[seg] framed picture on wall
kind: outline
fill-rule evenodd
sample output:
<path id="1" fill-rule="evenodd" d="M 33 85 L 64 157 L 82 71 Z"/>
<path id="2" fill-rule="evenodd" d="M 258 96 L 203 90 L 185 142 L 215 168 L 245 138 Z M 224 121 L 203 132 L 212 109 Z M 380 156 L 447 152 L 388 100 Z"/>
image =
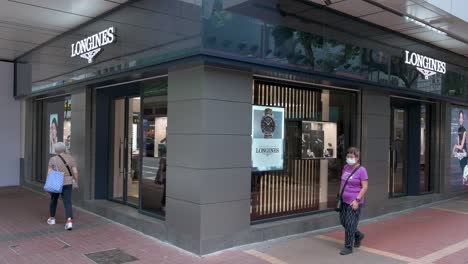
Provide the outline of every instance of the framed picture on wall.
<path id="1" fill-rule="evenodd" d="M 58 114 L 56 113 L 52 114 L 50 114 L 49 123 L 49 153 L 51 154 L 55 154 L 54 144 L 58 142 L 58 135 L 59 123 Z"/>
<path id="2" fill-rule="evenodd" d="M 252 171 L 269 171 L 282 170 L 284 165 L 284 135 L 285 131 L 284 124 L 284 108 L 279 107 L 275 107 L 254 105 L 252 108 Z"/>
<path id="3" fill-rule="evenodd" d="M 453 189 L 468 188 L 468 151 L 467 142 L 468 138 L 467 133 L 466 126 L 468 123 L 468 119 L 466 115 L 468 114 L 468 108 L 462 107 L 451 107 L 451 137 L 450 148 L 451 152 L 450 171 L 450 187 Z"/>
<path id="4" fill-rule="evenodd" d="M 330 122 L 306 121 L 302 121 L 301 153 L 302 159 L 331 159 L 337 157 L 337 124 Z"/>

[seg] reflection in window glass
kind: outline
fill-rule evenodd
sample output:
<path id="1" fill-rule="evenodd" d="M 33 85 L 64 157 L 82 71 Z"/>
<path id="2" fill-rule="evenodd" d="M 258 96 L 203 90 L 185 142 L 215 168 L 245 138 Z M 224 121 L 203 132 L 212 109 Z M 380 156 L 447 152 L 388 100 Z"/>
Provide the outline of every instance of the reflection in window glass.
<path id="1" fill-rule="evenodd" d="M 421 139 L 420 152 L 420 193 L 425 193 L 432 192 L 434 187 L 433 184 L 433 180 L 431 174 L 430 166 L 431 164 L 430 160 L 431 154 L 431 117 L 431 105 L 421 104 L 421 116 L 420 135 Z"/>
<path id="2" fill-rule="evenodd" d="M 166 161 L 167 147 L 167 79 L 158 79 L 144 83 L 143 111 L 142 115 L 143 121 L 143 164 L 141 188 L 141 197 L 142 210 L 162 215 L 165 215 L 166 191 L 166 173 L 167 161 Z"/>
<path id="3" fill-rule="evenodd" d="M 442 86 L 443 88 L 442 93 L 443 95 L 452 96 L 456 96 L 458 97 L 463 96 L 465 99 L 468 95 L 468 89 L 465 88 L 468 87 L 468 77 L 465 75 L 459 73 L 453 72 L 448 72 L 440 78 L 442 78 Z"/>
<path id="4" fill-rule="evenodd" d="M 348 32 L 347 26 L 341 27 L 349 21 L 350 28 L 355 22 L 327 11 L 321 7 L 306 4 L 308 1 L 295 1 L 296 8 L 302 7 L 309 12 L 292 12 L 283 1 L 261 1 L 254 5 L 244 4 L 245 1 L 227 0 L 203 0 L 203 49 L 214 53 L 221 52 L 220 56 L 228 55 L 233 58 L 280 66 L 294 67 L 300 70 L 323 72 L 343 76 L 354 79 L 365 80 L 385 85 L 451 96 L 468 96 L 468 89 L 463 88 L 468 85 L 468 78 L 464 70 L 454 65 L 449 65 L 447 74 L 437 74 L 427 80 L 414 67 L 404 63 L 403 49 L 391 55 L 389 50 L 372 45 L 360 44 L 363 40 L 352 35 L 352 30 Z M 335 34 L 335 28 L 324 24 L 334 25 L 333 20 L 342 22 L 338 27 L 350 35 Z M 453 72 L 457 67 L 459 72 Z"/>
<path id="5" fill-rule="evenodd" d="M 384 84 L 389 84 L 389 72 L 390 56 L 383 51 L 369 49 L 341 41 L 330 36 L 331 29 L 312 26 L 314 23 L 307 23 L 312 17 L 290 13 L 279 4 L 275 7 L 271 2 L 266 1 L 255 7 L 263 11 L 267 10 L 273 13 L 277 11 L 284 16 L 298 17 L 298 21 L 286 25 L 280 21 L 258 17 L 247 11 L 248 8 L 240 5 L 234 8 L 237 4 L 232 1 L 224 0 L 209 1 L 205 0 L 204 5 L 205 14 L 203 24 L 204 29 L 203 42 L 203 48 L 210 51 L 222 51 L 223 55 L 230 54 L 235 57 L 280 65 L 294 66 L 304 69 L 335 74 L 356 79 L 367 80 Z M 317 14 L 329 15 L 322 10 L 316 9 Z M 246 29 L 241 31 L 237 30 L 239 28 Z"/>
<path id="6" fill-rule="evenodd" d="M 34 137 L 33 152 L 37 155 L 33 165 L 36 171 L 41 172 L 32 174 L 32 180 L 43 183 L 45 181 L 47 174 L 48 161 L 55 153 L 54 144 L 60 141 L 64 142 L 67 147 L 67 151 L 71 152 L 71 142 L 72 110 L 71 97 L 60 97 L 42 101 L 35 101 L 35 109 L 38 114 L 38 118 L 34 130 L 37 136 L 38 137 Z"/>

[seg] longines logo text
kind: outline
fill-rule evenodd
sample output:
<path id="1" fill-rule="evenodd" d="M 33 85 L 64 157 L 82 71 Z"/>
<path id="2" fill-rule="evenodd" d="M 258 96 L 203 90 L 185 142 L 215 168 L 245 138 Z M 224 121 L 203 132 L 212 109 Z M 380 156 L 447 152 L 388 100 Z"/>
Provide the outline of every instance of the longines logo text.
<path id="1" fill-rule="evenodd" d="M 102 47 L 112 43 L 115 41 L 115 30 L 113 26 L 109 28 L 77 42 L 71 45 L 71 51 L 72 49 L 71 57 L 79 56 L 83 58 L 88 60 L 88 63 L 92 63 L 96 55 L 100 52 Z"/>
<path id="2" fill-rule="evenodd" d="M 277 147 L 267 147 L 261 146 L 256 148 L 256 153 L 265 155 L 266 156 L 271 156 L 269 155 L 280 153 L 280 149 Z"/>
<path id="3" fill-rule="evenodd" d="M 446 63 L 438 60 L 409 51 L 405 51 L 405 63 L 411 65 L 416 66 L 417 70 L 424 75 L 425 79 L 427 79 L 431 76 L 436 74 L 438 72 L 444 74 L 446 73 Z"/>

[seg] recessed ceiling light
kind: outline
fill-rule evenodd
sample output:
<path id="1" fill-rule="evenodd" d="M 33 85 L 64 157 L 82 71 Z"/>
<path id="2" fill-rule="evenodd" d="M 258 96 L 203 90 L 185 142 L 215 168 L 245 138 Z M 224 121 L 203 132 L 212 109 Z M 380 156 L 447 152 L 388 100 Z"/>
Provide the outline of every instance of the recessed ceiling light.
<path id="1" fill-rule="evenodd" d="M 418 25 L 426 28 L 430 30 L 443 35 L 447 35 L 448 34 L 438 29 L 433 27 L 428 24 L 424 23 L 410 17 L 406 16 L 405 15 L 405 19 L 409 21 L 413 22 Z"/>

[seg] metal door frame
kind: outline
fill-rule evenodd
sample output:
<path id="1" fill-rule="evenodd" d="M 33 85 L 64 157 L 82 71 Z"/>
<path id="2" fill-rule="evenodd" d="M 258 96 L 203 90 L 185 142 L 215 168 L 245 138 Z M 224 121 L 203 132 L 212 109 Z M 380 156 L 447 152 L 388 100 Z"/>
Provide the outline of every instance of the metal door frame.
<path id="1" fill-rule="evenodd" d="M 395 165 L 395 152 L 392 146 L 393 142 L 390 142 L 390 168 L 389 173 L 390 171 L 389 180 L 389 197 L 393 198 L 407 196 L 408 194 L 408 186 L 407 182 L 408 178 L 407 171 L 407 161 L 403 159 L 403 174 L 404 192 L 396 196 L 394 192 L 394 187 Z M 404 125 L 405 143 L 402 147 L 404 147 L 404 151 L 407 152 L 407 148 L 408 132 L 408 110 L 406 107 L 396 106 L 391 105 L 391 123 L 390 130 L 391 128 L 390 139 L 391 141 L 395 139 L 395 110 L 402 110 L 405 112 L 403 124 Z"/>

